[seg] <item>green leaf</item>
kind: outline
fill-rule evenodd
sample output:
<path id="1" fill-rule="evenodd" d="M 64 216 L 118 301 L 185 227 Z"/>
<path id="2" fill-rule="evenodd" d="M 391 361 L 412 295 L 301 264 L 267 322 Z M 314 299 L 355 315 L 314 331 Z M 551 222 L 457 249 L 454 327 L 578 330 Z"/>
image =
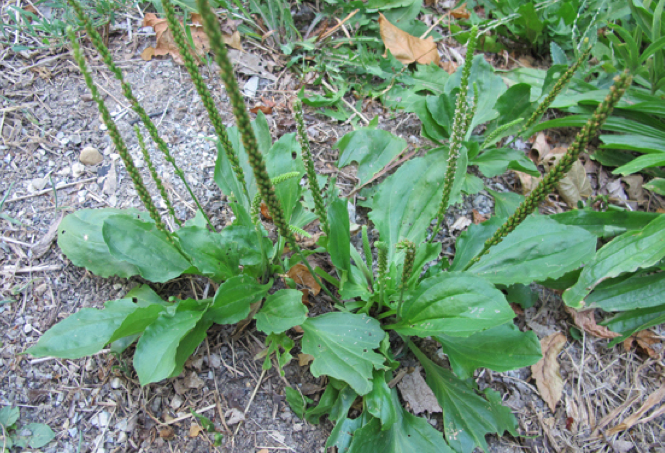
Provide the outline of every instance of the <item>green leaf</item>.
<path id="1" fill-rule="evenodd" d="M 194 409 L 190 408 L 190 412 L 198 421 L 204 429 L 208 432 L 215 432 L 215 427 L 213 421 L 208 418 L 194 411 Z"/>
<path id="2" fill-rule="evenodd" d="M 285 392 L 286 400 L 288 404 L 291 409 L 299 418 L 303 419 L 305 415 L 305 410 L 307 403 L 311 404 L 314 402 L 307 397 L 303 395 L 297 390 L 291 387 L 285 387 Z"/>
<path id="3" fill-rule="evenodd" d="M 384 431 L 390 428 L 398 420 L 399 416 L 400 406 L 395 406 L 391 394 L 391 390 L 388 386 L 386 380 L 386 372 L 382 370 L 373 370 L 372 389 L 364 398 L 364 402 L 368 412 L 381 421 L 381 430 Z"/>
<path id="4" fill-rule="evenodd" d="M 240 264 L 247 266 L 260 264 L 262 259 L 262 250 L 257 238 L 256 230 L 252 227 L 236 225 L 232 225 L 225 228 L 219 233 L 221 243 L 226 244 L 233 243 L 237 244 L 238 252 L 240 259 Z M 269 238 L 263 236 L 264 249 L 269 251 L 272 247 L 272 243 Z"/>
<path id="5" fill-rule="evenodd" d="M 339 140 L 335 146 L 339 151 L 338 167 L 341 168 L 355 162 L 358 166 L 357 175 L 360 185 L 364 184 L 407 148 L 407 144 L 405 140 L 386 131 L 373 129 L 362 128 L 346 134 Z"/>
<path id="6" fill-rule="evenodd" d="M 160 304 L 138 304 L 137 308 L 124 319 L 121 324 L 112 335 L 108 342 L 110 343 L 122 338 L 142 333 L 146 327 L 156 320 L 162 312 L 166 311 L 165 307 Z"/>
<path id="7" fill-rule="evenodd" d="M 468 165 L 477 165 L 479 169 L 485 177 L 490 178 L 503 174 L 508 169 L 519 171 L 535 176 L 540 177 L 541 175 L 537 168 L 530 159 L 528 159 L 524 153 L 520 151 L 508 148 L 491 148 L 470 161 Z"/>
<path id="8" fill-rule="evenodd" d="M 218 289 L 213 299 L 213 302 L 206 313 L 205 317 L 217 324 L 233 324 L 247 317 L 249 313 L 251 304 L 260 300 L 265 296 L 272 285 L 272 281 L 265 285 L 261 285 L 253 278 L 246 275 L 239 275 L 224 282 Z"/>
<path id="9" fill-rule="evenodd" d="M 455 245 L 456 251 L 454 259 L 450 267 L 450 271 L 462 271 L 475 256 L 482 251 L 485 241 L 490 238 L 499 227 L 505 222 L 505 218 L 494 216 L 488 220 L 479 224 L 471 224 L 467 230 L 462 232 L 458 238 Z"/>
<path id="10" fill-rule="evenodd" d="M 373 389 L 371 381 L 373 368 L 382 368 L 384 358 L 372 350 L 378 347 L 385 334 L 378 321 L 364 315 L 334 312 L 307 319 L 302 325 L 304 332 L 302 340 L 302 349 L 304 353 L 312 355 L 314 359 L 310 366 L 311 372 L 316 378 L 324 374 L 346 382 L 360 395 L 365 395 Z"/>
<path id="11" fill-rule="evenodd" d="M 538 300 L 539 296 L 537 292 L 533 291 L 529 285 L 521 284 L 514 284 L 505 288 L 507 301 L 512 304 L 513 303 L 519 305 L 524 309 L 531 308 Z"/>
<path id="12" fill-rule="evenodd" d="M 439 150 L 435 150 L 423 157 L 413 159 L 401 166 L 396 172 L 381 183 L 373 198 L 372 204 L 373 208 L 369 215 L 370 220 L 374 223 L 380 234 L 380 239 L 388 245 L 388 260 L 392 262 L 395 252 L 395 244 L 404 239 L 408 239 L 417 244 L 424 240 L 432 218 L 436 215 L 443 194 L 443 183 L 442 179 L 446 169 L 446 155 Z M 466 153 L 461 153 L 458 163 L 458 175 L 466 173 Z M 462 178 L 456 178 L 456 185 L 453 189 L 452 200 L 458 197 L 461 188 Z"/>
<path id="13" fill-rule="evenodd" d="M 114 333 L 122 324 L 124 320 L 138 308 L 129 298 L 106 302 L 104 311 L 92 308 L 84 308 L 49 329 L 40 339 L 37 344 L 29 348 L 26 352 L 36 357 L 52 356 L 61 358 L 76 359 L 99 352 L 105 345 L 109 343 Z"/>
<path id="14" fill-rule="evenodd" d="M 236 275 L 240 272 L 239 267 L 239 261 L 238 244 L 233 242 L 227 242 L 223 240 L 223 235 L 208 230 L 207 227 L 186 226 L 179 229 L 176 234 L 180 241 L 181 248 L 192 258 L 193 265 L 203 274 L 215 280 L 224 280 Z M 254 233 L 254 240 L 256 240 L 256 234 Z"/>
<path id="15" fill-rule="evenodd" d="M 466 336 L 511 321 L 515 315 L 502 293 L 486 280 L 467 273 L 457 272 L 445 272 L 421 281 L 417 288 L 405 293 L 405 299 L 398 313 L 401 318 L 400 322 L 384 327 L 392 329 L 403 335 L 416 335 L 422 337 L 445 334 L 455 336 Z"/>
<path id="16" fill-rule="evenodd" d="M 175 377 L 181 374 L 184 368 L 184 365 L 187 360 L 205 339 L 207 335 L 207 331 L 214 322 L 204 318 L 199 320 L 191 331 L 184 336 L 178 345 L 175 358 L 175 364 L 169 378 Z"/>
<path id="17" fill-rule="evenodd" d="M 624 233 L 630 230 L 641 229 L 660 215 L 655 213 L 632 211 L 612 211 L 600 212 L 584 209 L 578 209 L 548 216 L 548 217 L 562 224 L 573 225 L 584 229 L 600 238 L 607 239 Z"/>
<path id="18" fill-rule="evenodd" d="M 550 278 L 554 279 L 582 265 L 590 260 L 595 252 L 596 237 L 581 228 L 561 224 L 542 216 L 530 216 L 523 222 L 499 244 L 495 246 L 467 271 L 492 282 L 508 285 L 516 283 L 530 283 Z"/>
<path id="19" fill-rule="evenodd" d="M 665 195 L 665 179 L 661 178 L 655 178 L 642 186 L 645 187 L 644 188 L 660 195 Z"/>
<path id="20" fill-rule="evenodd" d="M 655 264 L 665 256 L 665 216 L 661 215 L 640 230 L 627 232 L 617 237 L 600 249 L 589 263 L 584 267 L 577 283 L 563 294 L 563 300 L 569 306 L 576 308 L 582 308 L 584 299 L 594 287 L 603 280 L 617 276 L 624 272 L 632 272 L 639 268 L 649 267 Z"/>
<path id="21" fill-rule="evenodd" d="M 519 83 L 512 86 L 498 98 L 494 107 L 498 111 L 499 115 L 492 130 L 519 118 L 528 119 L 535 110 L 531 102 L 531 86 L 526 83 Z M 516 132 L 522 125 L 518 124 L 505 131 L 502 135 L 504 137 Z"/>
<path id="22" fill-rule="evenodd" d="M 140 212 L 136 210 L 125 210 L 106 208 L 104 209 L 87 209 L 79 210 L 64 217 L 58 228 L 58 244 L 66 256 L 77 266 L 84 267 L 94 274 L 105 278 L 115 275 L 126 278 L 139 274 L 138 268 L 132 264 L 121 259 L 118 259 L 111 255 L 102 235 L 102 228 L 105 220 L 110 217 L 120 215 L 132 218 Z"/>
<path id="23" fill-rule="evenodd" d="M 316 107 L 332 106 L 339 101 L 343 97 L 347 90 L 340 90 L 336 93 L 330 93 L 326 95 L 313 94 L 305 95 L 304 86 L 298 93 L 298 98 L 305 104 L 309 106 Z"/>
<path id="24" fill-rule="evenodd" d="M 486 189 L 494 199 L 495 203 L 494 207 L 496 216 L 502 218 L 506 218 L 510 217 L 524 200 L 525 196 L 511 192 L 496 192 L 490 189 Z"/>
<path id="25" fill-rule="evenodd" d="M 442 243 L 425 243 L 419 245 L 416 250 L 414 261 L 412 274 L 407 283 L 407 288 L 413 288 L 417 283 L 420 278 L 420 276 L 425 265 L 437 259 L 441 253 L 442 249 Z"/>
<path id="26" fill-rule="evenodd" d="M 605 280 L 596 287 L 593 292 L 586 297 L 585 302 L 588 307 L 597 307 L 609 312 L 632 310 L 640 308 L 647 308 L 657 306 L 663 304 L 663 295 L 665 292 L 665 272 L 659 272 L 649 275 L 639 274 L 617 279 Z"/>
<path id="27" fill-rule="evenodd" d="M 137 344 L 133 362 L 141 385 L 159 381 L 171 376 L 177 364 L 176 358 L 179 344 L 197 324 L 203 315 L 205 311 L 194 309 L 193 304 L 182 301 L 172 316 L 165 313 L 147 327 Z"/>
<path id="28" fill-rule="evenodd" d="M 167 235 L 163 232 L 158 230 L 154 223 L 145 222 L 122 215 L 109 216 L 104 222 L 102 230 L 103 236 L 111 254 L 116 259 L 125 261 L 134 265 L 142 277 L 153 282 L 165 282 L 179 276 L 191 267 L 190 263 L 168 239 Z"/>
<path id="29" fill-rule="evenodd" d="M 634 134 L 626 134 L 624 135 L 601 135 L 599 138 L 603 143 L 600 148 L 607 148 L 629 150 L 645 153 L 665 153 L 665 145 L 662 140 L 657 138 Z"/>
<path id="30" fill-rule="evenodd" d="M 435 364 L 410 342 L 409 347 L 417 357 L 426 372 L 426 382 L 434 393 L 443 411 L 444 417 L 444 431 L 447 441 L 455 451 L 463 453 L 471 453 L 476 447 L 480 447 L 487 451 L 488 446 L 485 440 L 485 434 L 494 433 L 500 436 L 506 431 L 517 436 L 516 427 L 517 423 L 509 408 L 501 406 L 501 398 L 497 393 L 488 388 L 485 393 L 489 401 L 478 395 L 473 387 L 458 378 L 451 372 Z"/>
<path id="31" fill-rule="evenodd" d="M 226 156 L 225 152 L 219 143 L 216 143 L 218 152 L 215 168 L 214 179 L 216 183 L 224 195 L 230 196 L 232 193 L 247 212 L 250 208 L 250 204 L 258 190 L 256 185 L 252 168 L 249 163 L 249 159 L 242 143 L 240 133 L 235 125 L 227 129 L 227 133 L 230 142 L 238 158 L 243 171 L 249 198 L 245 197 L 241 185 L 237 180 L 231 165 Z M 263 113 L 259 112 L 254 120 L 251 124 L 258 143 L 259 149 L 264 157 L 268 152 L 272 145 L 272 136 L 270 132 L 270 128 Z"/>
<path id="32" fill-rule="evenodd" d="M 533 331 L 521 332 L 514 324 L 508 323 L 472 335 L 466 338 L 453 337 L 444 335 L 440 335 L 435 338 L 442 344 L 443 352 L 448 355 L 454 372 L 462 379 L 472 378 L 476 369 L 484 367 L 499 372 L 503 372 L 532 365 L 542 358 L 540 343 Z"/>
<path id="33" fill-rule="evenodd" d="M 327 248 L 330 254 L 331 261 L 339 271 L 350 272 L 350 224 L 346 198 L 336 198 L 328 205 L 328 218 L 330 226 L 330 235 Z"/>
<path id="34" fill-rule="evenodd" d="M 658 153 L 656 154 L 649 154 L 643 155 L 634 159 L 630 162 L 612 171 L 613 174 L 620 174 L 624 176 L 635 173 L 647 168 L 665 165 L 665 153 Z"/>
<path id="35" fill-rule="evenodd" d="M 2 407 L 0 410 L 0 425 L 4 426 L 6 430 L 10 427 L 16 423 L 20 416 L 20 411 L 18 407 L 13 407 L 10 405 Z"/>
<path id="36" fill-rule="evenodd" d="M 257 329 L 267 334 L 276 333 L 281 333 L 295 326 L 301 325 L 307 318 L 307 314 L 308 310 L 302 302 L 302 291 L 287 289 L 282 289 L 271 295 L 267 296 L 262 308 L 255 317 Z"/>
<path id="37" fill-rule="evenodd" d="M 665 316 L 665 304 L 648 308 L 631 310 L 619 313 L 609 319 L 604 320 L 600 324 L 607 327 L 613 331 L 627 335 L 632 335 L 632 333 L 651 326 L 657 325 L 662 323 L 661 319 Z"/>
<path id="38" fill-rule="evenodd" d="M 300 181 L 301 177 L 305 174 L 305 170 L 301 155 L 301 149 L 294 133 L 284 135 L 271 147 L 269 152 L 264 156 L 270 178 L 275 178 L 284 174 L 294 172 L 300 173 L 300 177 L 294 177 L 275 185 L 275 193 L 280 202 L 288 222 L 290 223 L 297 203 L 300 198 L 301 190 Z"/>
<path id="39" fill-rule="evenodd" d="M 455 111 L 455 98 L 448 94 L 442 94 L 438 96 L 426 96 L 426 106 L 432 120 L 436 122 L 445 132 L 445 136 L 447 139 L 450 135 Z"/>
<path id="40" fill-rule="evenodd" d="M 391 393 L 392 404 L 397 408 L 397 421 L 391 425 L 389 430 L 383 431 L 381 421 L 377 418 L 372 417 L 368 423 L 355 431 L 348 453 L 366 453 L 370 452 L 395 453 L 415 452 L 422 453 L 453 453 L 453 451 L 443 439 L 441 433 L 434 428 L 423 418 L 414 416 L 402 408 L 394 388 Z"/>
<path id="41" fill-rule="evenodd" d="M 55 438 L 55 434 L 51 428 L 47 425 L 42 423 L 29 423 L 25 428 L 32 432 L 28 442 L 31 448 L 41 448 L 45 446 Z"/>

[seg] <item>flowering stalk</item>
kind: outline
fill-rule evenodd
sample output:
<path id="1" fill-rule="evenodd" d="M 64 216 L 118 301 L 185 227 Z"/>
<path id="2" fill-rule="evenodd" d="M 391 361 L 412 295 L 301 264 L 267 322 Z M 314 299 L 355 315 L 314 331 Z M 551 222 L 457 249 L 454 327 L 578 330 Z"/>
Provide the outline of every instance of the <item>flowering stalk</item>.
<path id="1" fill-rule="evenodd" d="M 308 179 L 314 201 L 316 214 L 319 218 L 322 227 L 322 231 L 327 235 L 329 234 L 329 226 L 325 206 L 319 185 L 316 176 L 310 145 L 305 127 L 303 116 L 302 104 L 300 100 L 296 100 L 293 104 L 297 127 L 297 137 L 301 147 L 302 153 L 302 157 L 306 167 Z"/>
<path id="2" fill-rule="evenodd" d="M 387 261 L 388 249 L 387 245 L 383 242 L 375 242 L 375 246 L 378 252 L 378 274 L 379 296 L 379 307 L 384 306 L 384 299 L 385 289 L 387 285 Z"/>
<path id="3" fill-rule="evenodd" d="M 560 77 L 548 95 L 538 107 L 532 115 L 514 136 L 519 137 L 531 128 L 531 126 L 537 122 L 558 95 L 568 83 L 579 68 L 587 59 L 591 51 L 591 46 L 588 46 L 586 50 L 582 52 L 574 64 L 569 67 Z M 589 39 L 585 37 L 585 45 L 588 45 Z"/>
<path id="4" fill-rule="evenodd" d="M 207 112 L 216 134 L 239 183 L 245 195 L 248 196 L 246 184 L 243 171 L 238 158 L 229 140 L 227 132 L 212 96 L 199 72 L 198 66 L 191 53 L 188 46 L 183 32 L 180 23 L 176 18 L 174 8 L 169 0 L 163 0 L 161 2 L 165 12 L 168 24 L 175 42 L 184 61 L 184 65 L 187 70 Z"/>
<path id="5" fill-rule="evenodd" d="M 136 167 L 123 139 L 122 138 L 96 86 L 88 69 L 72 27 L 67 27 L 67 31 L 68 37 L 72 44 L 74 57 L 83 75 L 86 84 L 90 90 L 94 101 L 97 105 L 102 117 L 102 119 L 108 130 L 108 134 L 111 138 L 122 160 L 133 183 L 138 195 L 158 229 L 166 234 L 169 240 L 173 242 L 172 238 L 160 216 L 158 211 L 147 190 L 140 174 Z"/>
<path id="6" fill-rule="evenodd" d="M 151 175 L 157 187 L 169 213 L 179 227 L 183 224 L 181 222 L 175 215 L 174 209 L 171 203 L 166 190 L 157 172 L 146 147 L 143 136 L 140 131 L 139 126 L 135 124 L 134 128 L 138 138 L 140 148 Z"/>
<path id="7" fill-rule="evenodd" d="M 445 213 L 448 206 L 454 182 L 457 163 L 462 142 L 465 138 L 468 127 L 471 121 L 470 115 L 474 114 L 474 108 L 467 105 L 468 81 L 477 39 L 478 29 L 475 25 L 471 31 L 470 37 L 468 43 L 465 61 L 461 76 L 460 89 L 457 99 L 451 135 L 449 143 L 449 152 L 447 168 L 444 183 L 442 199 L 437 212 L 437 222 L 436 227 L 432 230 L 431 243 L 438 233 L 443 222 Z"/>
<path id="8" fill-rule="evenodd" d="M 102 57 L 102 59 L 109 69 L 121 83 L 123 94 L 130 103 L 133 109 L 139 116 L 159 150 L 164 154 L 166 160 L 173 166 L 175 173 L 179 176 L 196 205 L 203 215 L 211 229 L 215 230 L 189 185 L 186 179 L 184 172 L 178 166 L 171 154 L 166 143 L 159 135 L 156 127 L 137 99 L 133 94 L 131 87 L 124 79 L 122 72 L 115 64 L 111 55 L 104 43 L 102 38 L 96 30 L 80 5 L 77 0 L 67 0 L 75 11 L 79 20 L 84 24 L 86 31 L 90 37 L 93 44 Z"/>
<path id="9" fill-rule="evenodd" d="M 233 67 L 228 57 L 226 49 L 216 16 L 211 10 L 208 0 L 197 0 L 197 7 L 202 17 L 205 32 L 210 41 L 211 48 L 215 56 L 215 60 L 220 68 L 220 75 L 225 85 L 231 104 L 244 147 L 247 153 L 250 165 L 252 167 L 259 193 L 266 204 L 269 212 L 280 234 L 285 240 L 291 250 L 297 253 L 315 280 L 334 301 L 339 302 L 327 287 L 323 285 L 307 260 L 303 255 L 290 228 L 280 202 L 276 194 L 262 155 L 259 149 L 243 99 L 233 73 Z"/>
<path id="10" fill-rule="evenodd" d="M 610 92 L 575 138 L 573 142 L 559 162 L 542 180 L 538 185 L 509 218 L 495 233 L 492 237 L 485 242 L 483 250 L 466 265 L 465 271 L 479 260 L 493 246 L 500 243 L 506 235 L 513 231 L 524 219 L 536 209 L 541 201 L 554 189 L 556 185 L 570 170 L 588 143 L 597 133 L 632 82 L 632 76 L 626 71 L 615 79 L 615 84 L 611 87 Z"/>
<path id="11" fill-rule="evenodd" d="M 365 256 L 366 266 L 369 272 L 366 276 L 369 285 L 373 288 L 374 281 L 373 276 L 372 270 L 373 264 L 373 257 L 369 241 L 368 233 L 368 229 L 367 225 L 362 225 L 362 241 L 364 254 Z"/>

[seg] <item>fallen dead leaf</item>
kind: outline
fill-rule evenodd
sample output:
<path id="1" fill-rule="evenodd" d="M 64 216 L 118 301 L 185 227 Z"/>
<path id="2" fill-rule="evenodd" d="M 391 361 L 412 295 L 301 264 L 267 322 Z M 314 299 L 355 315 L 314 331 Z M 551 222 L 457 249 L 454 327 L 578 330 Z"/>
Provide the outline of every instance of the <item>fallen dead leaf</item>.
<path id="1" fill-rule="evenodd" d="M 487 220 L 487 217 L 480 213 L 475 209 L 473 209 L 472 212 L 473 224 L 479 224 Z"/>
<path id="2" fill-rule="evenodd" d="M 289 270 L 286 275 L 294 280 L 298 284 L 302 285 L 310 289 L 314 296 L 318 295 L 321 290 L 321 288 L 315 280 L 305 265 L 301 263 L 298 263 Z"/>
<path id="3" fill-rule="evenodd" d="M 298 354 L 298 360 L 299 366 L 303 367 L 308 365 L 309 363 L 313 361 L 314 357 L 309 354 L 302 353 Z"/>
<path id="4" fill-rule="evenodd" d="M 632 415 L 625 419 L 622 423 L 606 431 L 606 435 L 609 436 L 630 428 L 636 424 L 645 423 L 649 421 L 656 416 L 662 414 L 665 410 L 665 406 L 662 406 L 653 413 L 652 415 L 640 420 L 641 417 L 650 409 L 661 401 L 665 396 L 665 383 L 660 388 L 649 396 L 644 404 Z"/>
<path id="5" fill-rule="evenodd" d="M 620 334 L 613 332 L 606 327 L 597 325 L 594 316 L 595 311 L 594 309 L 583 311 L 578 311 L 565 305 L 565 310 L 571 315 L 576 326 L 593 336 L 600 338 L 614 338 L 620 336 Z"/>
<path id="6" fill-rule="evenodd" d="M 204 429 L 200 426 L 196 424 L 192 424 L 190 427 L 189 432 L 188 434 L 190 438 L 194 438 L 198 436 L 203 430 Z"/>
<path id="7" fill-rule="evenodd" d="M 155 55 L 155 48 L 151 46 L 145 48 L 140 55 L 143 60 L 146 61 L 151 61 L 152 59 Z"/>
<path id="8" fill-rule="evenodd" d="M 541 340 L 541 346 L 543 358 L 534 365 L 531 366 L 532 375 L 536 382 L 540 395 L 550 408 L 552 412 L 555 412 L 555 408 L 561 397 L 563 386 L 563 380 L 560 373 L 560 367 L 557 358 L 567 341 L 565 336 L 560 331 L 546 337 Z"/>
<path id="9" fill-rule="evenodd" d="M 607 191 L 609 196 L 615 200 L 612 200 L 624 204 L 628 201 L 628 198 L 621 183 L 621 179 L 615 179 L 617 180 L 610 181 L 606 184 L 605 188 Z"/>
<path id="10" fill-rule="evenodd" d="M 57 235 L 57 231 L 60 223 L 64 215 L 64 211 L 61 211 L 57 218 L 53 222 L 50 227 L 48 231 L 32 248 L 32 259 L 35 260 L 40 258 L 46 254 L 50 248 Z"/>
<path id="11" fill-rule="evenodd" d="M 267 220 L 272 220 L 272 216 L 270 214 L 266 204 L 262 200 L 260 207 L 260 211 L 262 216 Z"/>
<path id="12" fill-rule="evenodd" d="M 461 231 L 467 228 L 472 222 L 471 220 L 464 216 L 462 216 L 455 220 L 455 221 L 451 227 L 450 226 L 450 231 L 453 232 L 458 230 Z"/>
<path id="13" fill-rule="evenodd" d="M 310 301 L 309 300 L 309 290 L 308 288 L 304 288 L 300 290 L 302 293 L 302 297 L 301 302 L 305 305 L 311 305 Z"/>
<path id="14" fill-rule="evenodd" d="M 457 19 L 468 19 L 470 18 L 470 14 L 466 7 L 467 3 L 465 2 L 458 7 L 450 11 L 451 16 Z"/>
<path id="15" fill-rule="evenodd" d="M 579 160 L 574 162 L 573 166 L 569 172 L 556 184 L 557 191 L 564 201 L 572 208 L 576 208 L 579 201 L 592 195 L 592 189 L 583 164 Z M 548 172 L 556 166 L 567 151 L 567 148 L 561 147 L 557 147 L 550 150 L 548 154 L 541 156 L 541 162 L 545 167 Z"/>
<path id="16" fill-rule="evenodd" d="M 397 385 L 401 393 L 404 400 L 410 404 L 414 414 L 418 414 L 422 412 L 437 413 L 443 411 L 438 403 L 434 394 L 421 375 L 418 367 L 414 372 L 405 375 L 401 381 Z"/>
<path id="17" fill-rule="evenodd" d="M 546 155 L 550 153 L 551 148 L 547 141 L 547 137 L 543 132 L 539 132 L 533 140 L 529 156 L 533 162 L 537 165 L 543 160 Z"/>
<path id="18" fill-rule="evenodd" d="M 274 109 L 270 106 L 262 105 L 258 105 L 250 109 L 250 112 L 256 114 L 260 111 L 265 114 L 268 115 L 272 114 L 273 110 Z"/>
<path id="19" fill-rule="evenodd" d="M 224 415 L 226 419 L 226 424 L 230 426 L 238 423 L 245 420 L 245 417 L 243 412 L 236 408 L 232 408 L 226 411 Z"/>
<path id="20" fill-rule="evenodd" d="M 201 389 L 205 384 L 205 383 L 201 378 L 200 379 L 196 373 L 197 372 L 192 372 L 191 374 L 184 379 L 184 384 L 187 388 L 192 389 Z"/>
<path id="21" fill-rule="evenodd" d="M 460 66 L 452 61 L 445 61 L 439 63 L 439 67 L 448 73 L 452 75 L 457 69 Z"/>
<path id="22" fill-rule="evenodd" d="M 660 343 L 660 338 L 656 334 L 651 331 L 647 330 L 643 330 L 633 335 L 628 338 L 623 342 L 624 348 L 626 352 L 630 351 L 634 342 L 637 342 L 638 347 L 642 349 L 645 352 L 652 358 L 658 358 L 660 355 L 655 349 L 650 346 Z"/>
<path id="23" fill-rule="evenodd" d="M 160 429 L 159 433 L 160 437 L 164 439 L 169 440 L 173 439 L 175 436 L 175 431 L 170 427 L 166 427 L 162 429 Z"/>
<path id="24" fill-rule="evenodd" d="M 540 182 L 543 178 L 537 178 L 525 173 L 518 171 L 514 171 L 515 176 L 520 180 L 522 190 L 522 194 L 526 196 L 531 193 L 531 192 Z"/>
<path id="25" fill-rule="evenodd" d="M 379 17 L 380 34 L 385 46 L 393 55 L 397 59 L 404 64 L 409 64 L 415 62 L 426 65 L 432 63 L 438 64 L 440 60 L 436 44 L 431 36 L 425 39 L 421 39 L 411 35 L 403 31 L 388 21 L 382 13 Z"/>
<path id="26" fill-rule="evenodd" d="M 645 198 L 643 186 L 643 177 L 638 174 L 632 174 L 634 175 L 625 176 L 621 178 L 626 185 L 626 190 L 628 197 L 631 201 L 636 201 L 641 204 L 641 203 L 645 202 Z"/>

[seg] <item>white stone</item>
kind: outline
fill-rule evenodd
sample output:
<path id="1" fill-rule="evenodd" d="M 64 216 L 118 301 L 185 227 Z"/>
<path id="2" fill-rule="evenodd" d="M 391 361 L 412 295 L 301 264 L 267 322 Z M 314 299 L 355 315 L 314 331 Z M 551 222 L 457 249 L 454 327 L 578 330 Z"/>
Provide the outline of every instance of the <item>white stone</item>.
<path id="1" fill-rule="evenodd" d="M 103 157 L 96 148 L 92 147 L 84 147 L 81 151 L 79 158 L 80 162 L 88 166 L 93 166 L 99 164 L 103 161 Z"/>

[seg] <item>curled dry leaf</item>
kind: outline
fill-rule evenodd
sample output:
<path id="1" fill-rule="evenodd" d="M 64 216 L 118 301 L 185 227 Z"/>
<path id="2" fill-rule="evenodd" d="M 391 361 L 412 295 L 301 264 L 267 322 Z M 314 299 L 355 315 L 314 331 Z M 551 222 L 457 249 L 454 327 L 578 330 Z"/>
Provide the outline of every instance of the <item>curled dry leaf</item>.
<path id="1" fill-rule="evenodd" d="M 167 22 L 166 18 L 159 18 L 153 13 L 147 13 L 144 18 L 143 26 L 149 26 L 153 28 L 156 34 L 156 44 L 154 48 L 148 47 L 141 53 L 141 58 L 148 61 L 154 56 L 160 56 L 170 54 L 177 64 L 183 65 L 184 61 L 175 42 Z M 197 14 L 192 14 L 192 24 L 188 25 L 192 40 L 195 48 L 196 54 L 200 57 L 209 52 L 210 48 L 209 40 L 203 29 L 200 16 Z M 237 30 L 229 34 L 223 32 L 223 37 L 225 44 L 236 49 L 241 50 L 241 37 Z"/>
<path id="2" fill-rule="evenodd" d="M 298 360 L 299 366 L 303 367 L 308 365 L 309 363 L 313 361 L 314 357 L 309 354 L 302 353 L 298 354 Z"/>
<path id="3" fill-rule="evenodd" d="M 468 19 L 470 18 L 470 14 L 466 7 L 467 3 L 465 2 L 458 7 L 450 11 L 451 16 L 457 19 Z"/>
<path id="4" fill-rule="evenodd" d="M 472 212 L 473 224 L 479 224 L 487 220 L 487 217 L 480 213 L 475 209 L 474 208 Z"/>
<path id="5" fill-rule="evenodd" d="M 192 424 L 190 427 L 189 432 L 188 434 L 190 438 L 194 438 L 198 436 L 203 430 L 204 429 L 200 426 L 196 424 Z"/>
<path id="6" fill-rule="evenodd" d="M 597 325 L 594 316 L 595 311 L 594 309 L 583 311 L 578 311 L 570 307 L 565 306 L 566 311 L 571 315 L 576 326 L 583 330 L 589 334 L 599 338 L 614 338 L 620 336 L 620 334 L 613 332 L 606 327 Z"/>
<path id="7" fill-rule="evenodd" d="M 643 330 L 627 338 L 623 343 L 625 351 L 627 352 L 631 349 L 634 342 L 637 342 L 638 347 L 642 349 L 651 358 L 657 358 L 661 355 L 652 346 L 660 343 L 660 339 L 654 332 L 647 330 Z"/>
<path id="8" fill-rule="evenodd" d="M 240 422 L 245 420 L 245 416 L 243 412 L 236 408 L 232 408 L 226 411 L 224 415 L 226 419 L 226 424 L 229 426 L 234 425 Z"/>
<path id="9" fill-rule="evenodd" d="M 592 195 L 592 189 L 583 164 L 578 159 L 573 165 L 571 169 L 557 184 L 557 191 L 564 201 L 572 208 L 576 208 L 579 201 Z M 560 160 L 567 152 L 567 148 L 556 147 L 540 159 L 548 172 L 558 164 Z"/>
<path id="10" fill-rule="evenodd" d="M 552 412 L 555 412 L 555 408 L 561 397 L 563 388 L 563 380 L 560 373 L 560 367 L 557 358 L 567 341 L 565 336 L 561 332 L 557 332 L 542 339 L 540 343 L 543 355 L 543 358 L 534 365 L 531 366 L 532 375 L 536 382 L 540 395 L 550 408 Z"/>
<path id="11" fill-rule="evenodd" d="M 250 112 L 256 114 L 260 111 L 265 114 L 268 115 L 272 114 L 273 110 L 271 106 L 262 105 L 258 105 L 250 109 Z"/>
<path id="12" fill-rule="evenodd" d="M 537 178 L 525 173 L 518 171 L 514 171 L 515 176 L 519 179 L 522 189 L 522 195 L 526 196 L 531 193 L 532 190 L 538 185 L 542 178 Z"/>
<path id="13" fill-rule="evenodd" d="M 314 296 L 318 295 L 321 290 L 321 288 L 317 283 L 305 265 L 300 262 L 292 267 L 286 274 L 288 277 L 293 279 L 296 283 L 304 286 L 311 290 Z"/>
<path id="14" fill-rule="evenodd" d="M 380 34 L 385 46 L 393 55 L 398 60 L 404 64 L 409 64 L 415 62 L 426 65 L 432 63 L 438 64 L 440 60 L 436 44 L 431 36 L 425 39 L 421 39 L 405 32 L 389 22 L 382 13 L 379 18 Z"/>
<path id="15" fill-rule="evenodd" d="M 443 411 L 438 403 L 434 394 L 421 375 L 418 367 L 414 372 L 405 375 L 401 381 L 397 384 L 404 400 L 410 404 L 414 414 L 418 414 L 422 412 L 437 413 Z"/>
<path id="16" fill-rule="evenodd" d="M 542 162 L 546 155 L 550 153 L 551 148 L 547 141 L 547 137 L 543 132 L 539 132 L 533 140 L 529 156 L 533 162 L 537 165 Z"/>
<path id="17" fill-rule="evenodd" d="M 625 176 L 621 178 L 626 185 L 626 190 L 628 197 L 631 201 L 636 201 L 641 204 L 645 201 L 645 198 L 643 186 L 643 177 L 638 174 L 632 174 L 634 175 Z"/>

